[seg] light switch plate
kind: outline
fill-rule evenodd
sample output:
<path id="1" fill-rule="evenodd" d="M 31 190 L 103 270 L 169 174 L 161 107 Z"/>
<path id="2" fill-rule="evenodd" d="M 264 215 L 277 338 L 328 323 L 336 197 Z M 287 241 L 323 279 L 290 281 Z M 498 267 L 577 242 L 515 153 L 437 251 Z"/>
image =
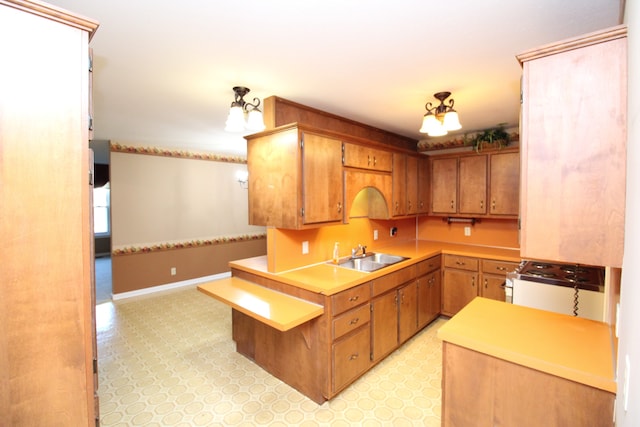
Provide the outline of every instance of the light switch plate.
<path id="1" fill-rule="evenodd" d="M 469 226 L 465 226 L 464 229 L 464 235 L 466 236 L 470 236 L 471 234 L 471 227 Z"/>
<path id="2" fill-rule="evenodd" d="M 373 233 L 373 240 L 378 240 L 378 230 L 374 230 Z"/>
<path id="3" fill-rule="evenodd" d="M 308 254 L 309 252 L 309 242 L 307 241 L 303 241 L 302 244 L 302 254 Z"/>

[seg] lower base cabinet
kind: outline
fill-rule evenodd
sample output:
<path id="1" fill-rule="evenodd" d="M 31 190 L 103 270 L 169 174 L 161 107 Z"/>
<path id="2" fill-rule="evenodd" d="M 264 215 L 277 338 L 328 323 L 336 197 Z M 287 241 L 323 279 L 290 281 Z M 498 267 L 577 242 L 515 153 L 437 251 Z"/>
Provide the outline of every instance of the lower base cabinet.
<path id="1" fill-rule="evenodd" d="M 380 360 L 397 348 L 398 344 L 398 300 L 397 291 L 393 290 L 372 300 L 372 327 L 371 359 L 374 363 Z"/>
<path id="2" fill-rule="evenodd" d="M 364 325 L 352 334 L 338 341 L 333 344 L 332 358 L 333 366 L 333 391 L 336 392 L 340 390 L 357 378 L 363 373 L 368 370 L 371 365 L 370 356 L 370 344 L 371 338 L 369 325 Z"/>
<path id="3" fill-rule="evenodd" d="M 505 287 L 506 273 L 515 270 L 518 264 L 513 262 L 449 255 L 444 255 L 444 268 L 442 288 L 442 304 L 441 313 L 448 316 L 453 316 L 477 296 L 498 300 L 505 301 Z"/>
<path id="4" fill-rule="evenodd" d="M 576 427 L 613 426 L 614 394 L 497 358 L 449 343 L 443 342 L 442 413 L 442 427 L 465 426 L 486 427 L 501 426 L 569 426 Z"/>

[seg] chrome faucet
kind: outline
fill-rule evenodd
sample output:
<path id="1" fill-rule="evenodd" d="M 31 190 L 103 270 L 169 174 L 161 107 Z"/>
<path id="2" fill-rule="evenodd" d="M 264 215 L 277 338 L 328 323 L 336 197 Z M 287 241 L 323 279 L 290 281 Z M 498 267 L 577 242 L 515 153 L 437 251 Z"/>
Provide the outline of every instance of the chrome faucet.
<path id="1" fill-rule="evenodd" d="M 359 243 L 357 247 L 352 249 L 351 253 L 351 257 L 354 258 L 358 258 L 365 257 L 366 253 L 366 246 L 360 244 Z M 359 256 L 358 254 L 361 250 L 361 254 Z"/>

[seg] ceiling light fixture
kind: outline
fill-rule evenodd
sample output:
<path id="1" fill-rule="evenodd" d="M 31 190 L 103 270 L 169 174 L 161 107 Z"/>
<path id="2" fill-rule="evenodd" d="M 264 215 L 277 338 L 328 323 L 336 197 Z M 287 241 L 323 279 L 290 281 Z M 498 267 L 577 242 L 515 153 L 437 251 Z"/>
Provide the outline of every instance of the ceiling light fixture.
<path id="1" fill-rule="evenodd" d="M 423 118 L 422 126 L 419 132 L 428 134 L 433 137 L 446 135 L 448 131 L 454 131 L 462 128 L 457 113 L 453 108 L 454 104 L 454 100 L 450 99 L 447 106 L 443 102 L 452 94 L 449 92 L 439 92 L 434 94 L 434 97 L 440 101 L 440 105 L 433 107 L 430 101 L 424 106 L 427 111 Z"/>
<path id="2" fill-rule="evenodd" d="M 262 113 L 259 107 L 261 101 L 257 98 L 253 98 L 253 104 L 244 101 L 243 97 L 250 92 L 249 88 L 237 86 L 233 88 L 235 95 L 235 99 L 231 104 L 228 117 L 225 124 L 225 131 L 231 132 L 260 131 L 264 130 L 265 126 Z"/>

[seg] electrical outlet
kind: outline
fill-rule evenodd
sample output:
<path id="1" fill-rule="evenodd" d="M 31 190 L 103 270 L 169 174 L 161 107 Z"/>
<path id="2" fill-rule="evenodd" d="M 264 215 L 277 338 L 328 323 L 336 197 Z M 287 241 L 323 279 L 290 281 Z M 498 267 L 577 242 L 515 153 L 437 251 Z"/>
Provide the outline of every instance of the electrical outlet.
<path id="1" fill-rule="evenodd" d="M 303 241 L 302 244 L 302 254 L 308 254 L 309 252 L 309 242 L 307 241 Z"/>
<path id="2" fill-rule="evenodd" d="M 378 240 L 378 230 L 374 230 L 373 233 L 373 238 L 374 242 L 376 240 Z"/>
<path id="3" fill-rule="evenodd" d="M 392 237 L 396 235 L 398 230 L 397 227 L 391 227 L 390 230 L 390 236 Z"/>
<path id="4" fill-rule="evenodd" d="M 470 236 L 471 234 L 471 227 L 469 226 L 465 226 L 464 229 L 464 235 L 466 236 Z"/>
<path id="5" fill-rule="evenodd" d="M 171 267 L 170 272 L 171 275 L 174 276 L 177 274 L 177 270 L 176 267 Z"/>

